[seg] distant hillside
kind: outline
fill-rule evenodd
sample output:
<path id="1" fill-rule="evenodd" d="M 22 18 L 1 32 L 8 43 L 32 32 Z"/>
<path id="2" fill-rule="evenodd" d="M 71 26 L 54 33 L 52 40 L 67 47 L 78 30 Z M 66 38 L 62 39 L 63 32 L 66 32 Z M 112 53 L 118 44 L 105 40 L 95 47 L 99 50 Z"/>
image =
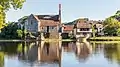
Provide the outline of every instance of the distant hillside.
<path id="1" fill-rule="evenodd" d="M 69 22 L 63 24 L 65 25 L 73 25 L 77 22 L 72 21 L 74 22 Z"/>
<path id="2" fill-rule="evenodd" d="M 79 20 L 87 20 L 88 21 L 90 19 L 86 18 L 81 18 L 77 19 L 71 22 L 63 23 L 66 25 L 72 25 L 76 24 Z"/>

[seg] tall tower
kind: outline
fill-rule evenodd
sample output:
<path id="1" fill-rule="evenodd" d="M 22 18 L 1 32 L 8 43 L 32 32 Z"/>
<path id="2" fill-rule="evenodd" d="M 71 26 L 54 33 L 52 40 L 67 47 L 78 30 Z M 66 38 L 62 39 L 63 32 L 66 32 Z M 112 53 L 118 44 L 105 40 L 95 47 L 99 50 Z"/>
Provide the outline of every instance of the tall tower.
<path id="1" fill-rule="evenodd" d="M 59 4 L 59 22 L 61 25 L 61 4 Z"/>
<path id="2" fill-rule="evenodd" d="M 59 4 L 59 37 L 60 41 L 62 38 L 61 33 L 62 35 L 62 30 L 61 17 L 61 4 Z"/>

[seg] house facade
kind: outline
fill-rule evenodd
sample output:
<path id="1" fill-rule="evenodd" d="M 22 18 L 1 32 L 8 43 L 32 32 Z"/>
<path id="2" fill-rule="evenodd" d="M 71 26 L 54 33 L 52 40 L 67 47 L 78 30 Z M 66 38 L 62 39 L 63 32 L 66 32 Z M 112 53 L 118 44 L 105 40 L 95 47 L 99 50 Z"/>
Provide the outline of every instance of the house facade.
<path id="1" fill-rule="evenodd" d="M 50 32 L 52 31 L 55 30 L 57 31 L 59 28 L 60 23 L 59 20 L 59 15 L 36 15 L 30 14 L 32 15 L 28 16 L 28 18 L 25 23 L 25 29 L 30 32 L 34 33 L 39 32 L 47 32 L 45 33 Z"/>
<path id="2" fill-rule="evenodd" d="M 56 39 L 57 38 L 59 37 L 59 33 L 62 33 L 60 32 L 60 28 L 61 22 L 59 20 L 59 15 L 35 15 L 31 14 L 30 17 L 29 15 L 25 23 L 25 30 L 27 30 L 27 31 L 32 33 L 36 33 L 41 32 L 39 33 L 49 34 L 49 36 L 52 36 L 52 34 L 56 35 Z"/>
<path id="3" fill-rule="evenodd" d="M 95 25 L 96 34 L 97 36 L 101 36 L 104 35 L 103 29 L 103 27 L 104 29 L 103 24 L 97 23 Z"/>
<path id="4" fill-rule="evenodd" d="M 73 31 L 74 25 L 63 25 L 62 31 L 63 29 L 62 33 L 62 37 L 63 39 L 68 38 L 69 38 L 70 35 L 73 35 Z"/>
<path id="5" fill-rule="evenodd" d="M 25 23 L 20 25 L 22 26 L 20 27 L 25 26 L 25 30 L 27 30 L 27 31 L 35 34 L 40 33 L 44 34 L 41 36 L 44 36 L 46 38 L 53 38 L 57 39 L 60 38 L 61 32 L 62 32 L 61 29 L 62 31 L 61 22 L 61 10 L 60 6 L 62 5 L 59 5 L 59 14 L 53 15 L 36 15 L 30 14 L 32 15 L 26 17 L 28 18 L 23 22 Z"/>
<path id="6" fill-rule="evenodd" d="M 78 20 L 74 26 L 74 37 L 78 38 L 82 37 L 89 38 L 91 36 L 92 30 L 92 25 L 85 20 Z"/>

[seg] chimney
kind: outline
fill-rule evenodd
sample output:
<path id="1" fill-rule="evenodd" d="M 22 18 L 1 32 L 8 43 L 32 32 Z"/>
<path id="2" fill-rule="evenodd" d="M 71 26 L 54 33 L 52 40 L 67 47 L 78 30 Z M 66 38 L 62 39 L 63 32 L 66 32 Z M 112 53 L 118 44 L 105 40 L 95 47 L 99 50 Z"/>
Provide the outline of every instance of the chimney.
<path id="1" fill-rule="evenodd" d="M 61 4 L 59 4 L 59 21 L 61 24 Z"/>

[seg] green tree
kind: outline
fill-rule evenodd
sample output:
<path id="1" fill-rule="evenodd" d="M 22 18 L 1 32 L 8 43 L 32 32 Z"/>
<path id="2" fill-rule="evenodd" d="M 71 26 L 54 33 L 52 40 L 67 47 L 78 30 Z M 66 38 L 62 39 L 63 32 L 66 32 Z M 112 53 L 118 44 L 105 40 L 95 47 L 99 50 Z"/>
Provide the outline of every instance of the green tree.
<path id="1" fill-rule="evenodd" d="M 118 29 L 117 30 L 117 35 L 120 36 L 120 28 Z"/>
<path id="2" fill-rule="evenodd" d="M 103 24 L 104 26 L 104 32 L 108 35 L 118 35 L 120 32 L 119 33 L 120 29 L 119 31 L 120 27 L 120 22 L 115 18 L 119 16 L 116 16 L 116 13 L 115 15 L 110 17 L 105 20 Z"/>
<path id="3" fill-rule="evenodd" d="M 25 1 L 26 0 L 0 0 L 0 29 L 4 27 L 5 20 L 6 12 L 11 8 L 18 9 L 16 8 L 21 9 L 23 4 Z"/>
<path id="4" fill-rule="evenodd" d="M 22 38 L 23 36 L 23 31 L 19 29 L 17 30 L 18 38 Z"/>
<path id="5" fill-rule="evenodd" d="M 20 38 L 18 37 L 18 33 L 17 30 L 19 29 L 19 25 L 18 27 L 17 23 L 11 22 L 13 23 L 9 23 L 8 25 L 1 29 L 0 37 L 1 36 L 3 38 L 13 38 L 11 39 Z"/>

